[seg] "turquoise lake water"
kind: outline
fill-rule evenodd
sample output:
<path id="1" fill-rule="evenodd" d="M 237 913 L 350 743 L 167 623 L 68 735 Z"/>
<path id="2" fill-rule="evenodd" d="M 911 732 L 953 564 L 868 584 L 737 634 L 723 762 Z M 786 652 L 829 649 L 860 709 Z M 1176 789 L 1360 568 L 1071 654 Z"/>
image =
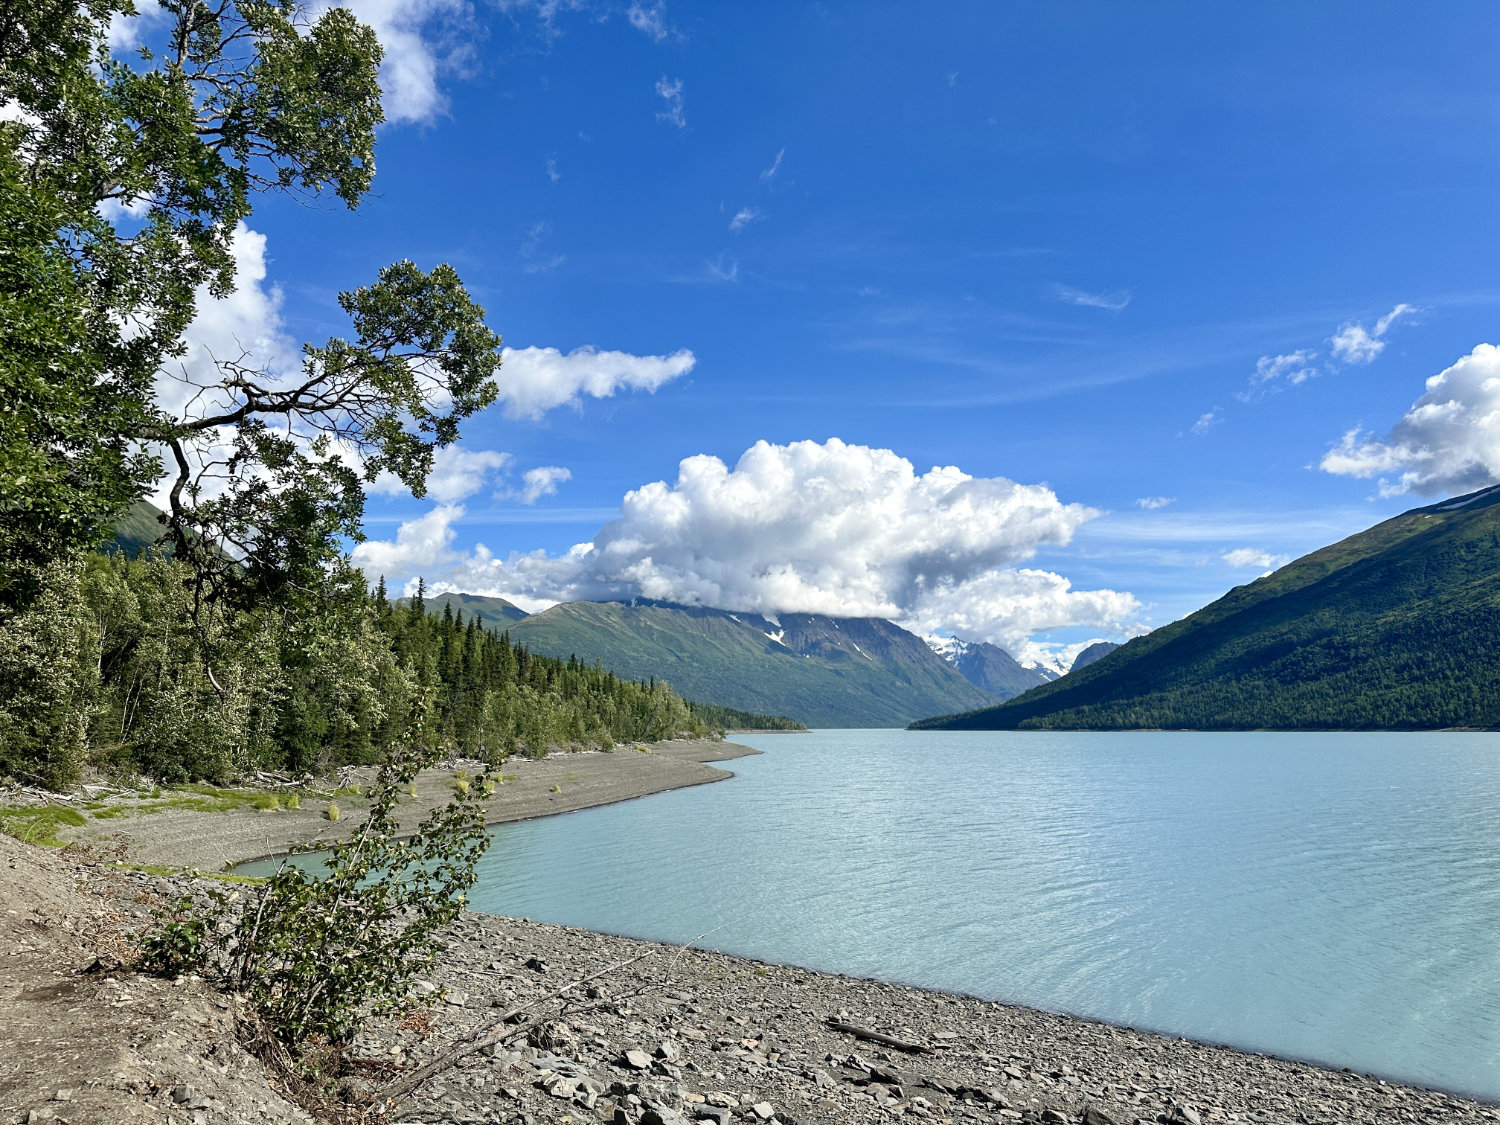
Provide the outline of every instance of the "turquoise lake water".
<path id="1" fill-rule="evenodd" d="M 727 763 L 734 780 L 497 829 L 471 902 L 478 909 L 677 943 L 719 926 L 701 945 L 809 967 L 951 990 L 1305 1059 L 1500 1101 L 1500 737 L 1483 734 L 1043 734 L 817 730 L 808 734 L 739 736 L 765 754 Z"/>

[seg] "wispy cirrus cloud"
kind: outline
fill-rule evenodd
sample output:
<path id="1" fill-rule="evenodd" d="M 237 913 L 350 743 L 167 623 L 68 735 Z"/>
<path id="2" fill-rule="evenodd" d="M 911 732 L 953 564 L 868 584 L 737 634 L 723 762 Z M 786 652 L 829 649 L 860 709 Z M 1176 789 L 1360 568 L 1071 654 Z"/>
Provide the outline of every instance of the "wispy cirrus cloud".
<path id="1" fill-rule="evenodd" d="M 627 10 L 627 18 L 631 26 L 658 42 L 665 40 L 671 32 L 665 18 L 666 4 L 660 1 L 647 5 L 635 0 Z"/>
<path id="2" fill-rule="evenodd" d="M 707 261 L 706 266 L 709 277 L 715 281 L 723 283 L 737 283 L 739 278 L 739 269 L 738 262 L 724 254 L 720 254 L 717 258 Z"/>
<path id="3" fill-rule="evenodd" d="M 1096 308 L 1114 312 L 1119 312 L 1128 306 L 1132 298 L 1132 293 L 1128 290 L 1121 290 L 1099 293 L 1090 292 L 1065 284 L 1057 283 L 1052 286 L 1050 291 L 1053 299 L 1066 303 L 1082 307 Z"/>
<path id="4" fill-rule="evenodd" d="M 761 216 L 759 209 L 752 206 L 747 206 L 739 209 L 730 221 L 728 229 L 733 232 L 739 232 Z"/>
<path id="5" fill-rule="evenodd" d="M 775 155 L 771 164 L 761 172 L 759 178 L 762 183 L 773 184 L 780 170 L 786 150 L 783 146 Z"/>
<path id="6" fill-rule="evenodd" d="M 561 266 L 566 260 L 566 255 L 551 252 L 548 248 L 552 233 L 551 223 L 544 220 L 530 225 L 524 229 L 518 253 L 523 271 L 529 274 L 546 272 Z"/>
<path id="7" fill-rule="evenodd" d="M 1162 509 L 1175 502 L 1175 498 L 1163 496 L 1137 498 L 1136 505 L 1144 510 L 1153 511 Z"/>
<path id="8" fill-rule="evenodd" d="M 684 109 L 684 83 L 680 78 L 672 79 L 662 76 L 655 85 L 656 94 L 666 102 L 666 109 L 656 114 L 657 119 L 667 122 L 679 128 L 686 128 L 687 124 Z"/>
<path id="9" fill-rule="evenodd" d="M 1217 407 L 1203 413 L 1191 426 L 1191 432 L 1196 435 L 1202 436 L 1218 425 L 1222 423 L 1223 417 L 1221 410 Z"/>

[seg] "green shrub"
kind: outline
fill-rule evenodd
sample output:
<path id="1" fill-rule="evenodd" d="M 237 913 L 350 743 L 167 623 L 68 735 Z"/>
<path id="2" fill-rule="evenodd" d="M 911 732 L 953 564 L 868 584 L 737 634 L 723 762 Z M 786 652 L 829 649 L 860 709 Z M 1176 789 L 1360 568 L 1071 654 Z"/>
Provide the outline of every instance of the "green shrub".
<path id="1" fill-rule="evenodd" d="M 461 795 L 426 818 L 409 838 L 398 838 L 397 797 L 423 764 L 417 752 L 405 752 L 381 769 L 363 825 L 329 851 L 321 878 L 286 862 L 256 893 L 241 900 L 218 888 L 207 891 L 208 905 L 199 908 L 186 899 L 169 912 L 143 944 L 142 968 L 172 974 L 193 970 L 216 976 L 230 989 L 246 993 L 261 1019 L 283 1041 L 296 1047 L 315 1037 L 340 1045 L 351 1039 L 365 1013 L 388 1011 L 405 1003 L 411 977 L 431 966 L 437 950 L 436 931 L 462 912 L 478 861 L 488 843 L 482 809 L 476 797 Z"/>
<path id="2" fill-rule="evenodd" d="M 339 806 L 334 802 L 329 802 L 325 810 L 324 814 L 327 820 L 335 822 L 339 820 L 340 814 Z"/>

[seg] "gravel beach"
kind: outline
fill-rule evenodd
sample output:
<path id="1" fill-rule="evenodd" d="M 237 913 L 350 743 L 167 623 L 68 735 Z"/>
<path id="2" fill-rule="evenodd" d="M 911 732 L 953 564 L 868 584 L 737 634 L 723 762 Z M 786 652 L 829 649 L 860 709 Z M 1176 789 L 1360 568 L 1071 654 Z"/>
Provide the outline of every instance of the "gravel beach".
<path id="1" fill-rule="evenodd" d="M 350 833 L 367 803 L 352 795 L 338 795 L 341 816 L 336 823 L 325 818 L 326 802 L 308 800 L 301 809 L 260 810 L 249 806 L 209 812 L 173 807 L 169 801 L 123 796 L 112 798 L 106 810 L 95 810 L 85 826 L 59 829 L 65 841 L 125 846 L 127 859 L 136 864 L 212 871 L 285 852 L 294 846 L 334 840 Z M 486 805 L 487 822 L 497 824 L 563 813 L 729 778 L 733 773 L 708 764 L 760 753 L 734 742 L 680 739 L 649 744 L 624 744 L 611 751 L 558 752 L 539 760 L 513 757 L 500 771 L 504 779 Z M 451 798 L 455 771 L 476 764 L 456 762 L 444 768 L 424 769 L 417 779 L 415 795 L 400 806 L 402 824 L 414 823 Z M 345 770 L 338 785 L 367 787 L 376 773 L 373 767 Z"/>
<path id="2" fill-rule="evenodd" d="M 343 1091 L 374 1122 L 673 1125 L 696 1121 L 753 1125 L 893 1121 L 1201 1125 L 1208 1122 L 1500 1122 L 1495 1106 L 1364 1076 L 977 999 L 769 964 L 698 948 L 684 949 L 505 917 L 469 913 L 448 928 L 436 970 L 415 985 L 410 1011 L 371 1022 L 350 1047 L 354 1075 Z M 0 835 L 0 1123 L 305 1122 L 313 1120 L 241 1044 L 240 1001 L 193 977 L 171 982 L 137 975 L 119 966 L 158 901 L 205 884 L 120 868 L 100 850 L 34 848 Z M 507 784 L 495 820 L 558 812 L 682 784 L 744 748 L 696 743 L 545 760 Z M 247 811 L 197 814 L 202 851 L 166 812 L 127 821 L 130 851 L 200 868 L 282 849 L 295 832 L 329 828 Z M 418 1084 L 412 1093 L 388 1105 L 375 1094 L 447 1050 L 496 1039 Z M 434 801 L 443 795 L 436 773 L 426 790 Z"/>

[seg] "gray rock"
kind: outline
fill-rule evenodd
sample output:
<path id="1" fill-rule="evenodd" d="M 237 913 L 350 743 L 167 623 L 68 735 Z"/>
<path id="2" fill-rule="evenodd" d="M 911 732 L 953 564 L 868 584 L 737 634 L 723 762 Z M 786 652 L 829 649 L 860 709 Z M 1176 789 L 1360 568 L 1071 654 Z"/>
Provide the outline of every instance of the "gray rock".
<path id="1" fill-rule="evenodd" d="M 720 1106 L 698 1105 L 696 1109 L 696 1117 L 701 1120 L 711 1121 L 718 1125 L 727 1125 L 732 1117 L 732 1112 L 729 1108 Z"/>
<path id="2" fill-rule="evenodd" d="M 632 1049 L 624 1052 L 623 1059 L 625 1065 L 635 1070 L 648 1070 L 652 1064 L 652 1058 L 640 1049 Z"/>
<path id="3" fill-rule="evenodd" d="M 1117 1119 L 1104 1111 L 1094 1106 L 1088 1106 L 1084 1110 L 1080 1125 L 1120 1125 Z"/>

